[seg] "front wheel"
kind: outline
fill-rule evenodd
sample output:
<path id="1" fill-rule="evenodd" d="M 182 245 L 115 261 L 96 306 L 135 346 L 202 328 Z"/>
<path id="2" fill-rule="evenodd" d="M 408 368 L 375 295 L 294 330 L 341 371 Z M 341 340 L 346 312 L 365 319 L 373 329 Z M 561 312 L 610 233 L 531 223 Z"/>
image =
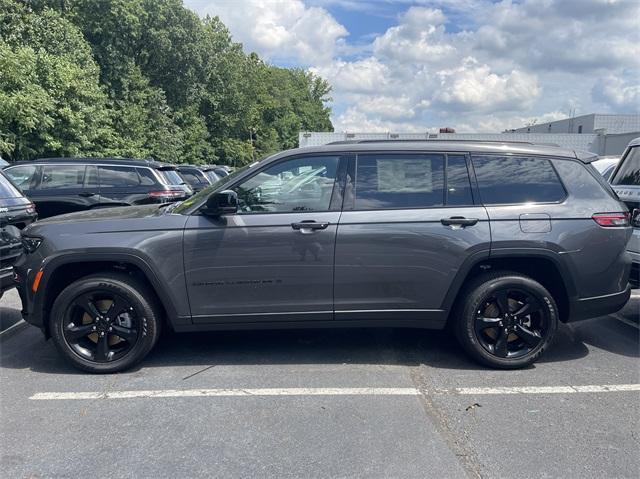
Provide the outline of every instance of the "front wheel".
<path id="1" fill-rule="evenodd" d="M 160 328 L 160 319 L 153 293 L 143 284 L 124 274 L 103 273 L 82 278 L 66 287 L 54 302 L 50 318 L 50 330 L 55 344 L 60 353 L 75 366 L 83 370 L 96 373 L 111 373 L 121 371 L 130 367 L 144 358 L 158 339 Z"/>
<path id="2" fill-rule="evenodd" d="M 504 369 L 513 369 L 525 367 L 535 362 L 549 345 L 557 328 L 557 308 L 554 298 L 541 284 L 530 278 L 517 273 L 501 272 L 481 276 L 472 282 L 462 296 L 462 302 L 453 319 L 456 337 L 466 352 L 477 361 L 487 366 Z"/>

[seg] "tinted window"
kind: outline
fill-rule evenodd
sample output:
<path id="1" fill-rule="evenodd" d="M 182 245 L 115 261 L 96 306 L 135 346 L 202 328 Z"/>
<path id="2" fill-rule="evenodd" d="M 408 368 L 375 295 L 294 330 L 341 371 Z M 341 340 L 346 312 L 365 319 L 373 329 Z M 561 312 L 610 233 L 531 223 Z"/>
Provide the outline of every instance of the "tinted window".
<path id="1" fill-rule="evenodd" d="M 555 202 L 563 200 L 565 196 L 565 192 L 549 160 L 538 158 L 514 157 L 495 157 L 483 156 L 473 158 L 473 163 L 483 204 L 514 204 L 536 202 Z"/>
<path id="2" fill-rule="evenodd" d="M 132 187 L 137 186 L 141 183 L 137 173 L 136 168 L 130 167 L 108 166 L 100 166 L 99 169 L 100 187 Z"/>
<path id="3" fill-rule="evenodd" d="M 473 203 L 470 180 L 465 156 L 459 155 L 448 155 L 447 162 L 447 198 L 446 203 L 449 205 L 472 205 Z"/>
<path id="4" fill-rule="evenodd" d="M 43 165 L 42 178 L 40 184 L 37 188 L 41 189 L 82 188 L 84 179 L 85 167 L 84 165 Z"/>
<path id="5" fill-rule="evenodd" d="M 184 180 L 188 183 L 193 186 L 199 186 L 205 184 L 209 184 L 202 181 L 194 172 L 182 170 L 181 169 L 180 174 Z"/>
<path id="6" fill-rule="evenodd" d="M 183 179 L 178 173 L 177 171 L 173 170 L 159 170 L 166 181 L 166 184 L 171 185 L 181 185 L 185 183 Z"/>
<path id="7" fill-rule="evenodd" d="M 148 186 L 152 186 L 156 184 L 157 180 L 151 170 L 147 168 L 136 168 L 140 178 L 141 185 Z"/>
<path id="8" fill-rule="evenodd" d="M 28 190 L 32 186 L 35 174 L 36 174 L 36 166 L 26 165 L 22 166 L 13 167 L 4 171 L 5 174 L 18 186 L 24 190 Z"/>
<path id="9" fill-rule="evenodd" d="M 357 161 L 355 195 L 355 209 L 409 208 L 437 206 L 443 204 L 444 192 L 444 155 L 413 155 L 367 154 L 358 156 Z"/>
<path id="10" fill-rule="evenodd" d="M 23 195 L 0 173 L 0 199 L 7 198 L 11 198 L 20 197 Z"/>
<path id="11" fill-rule="evenodd" d="M 623 160 L 619 169 L 612 180 L 612 184 L 617 185 L 621 185 L 640 186 L 640 147 L 633 147 Z"/>
<path id="12" fill-rule="evenodd" d="M 98 187 L 99 183 L 98 176 L 98 170 L 96 166 L 89 165 L 86 169 L 85 178 L 85 186 L 90 187 Z"/>
<path id="13" fill-rule="evenodd" d="M 217 175 L 214 171 L 210 170 L 209 170 L 205 172 L 206 177 L 207 176 L 211 183 L 214 183 L 218 181 L 221 177 Z"/>
<path id="14" fill-rule="evenodd" d="M 325 211 L 329 209 L 339 158 L 331 156 L 299 158 L 282 162 L 272 166 L 251 177 L 234 189 L 238 193 L 239 203 L 240 212 L 286 212 Z"/>

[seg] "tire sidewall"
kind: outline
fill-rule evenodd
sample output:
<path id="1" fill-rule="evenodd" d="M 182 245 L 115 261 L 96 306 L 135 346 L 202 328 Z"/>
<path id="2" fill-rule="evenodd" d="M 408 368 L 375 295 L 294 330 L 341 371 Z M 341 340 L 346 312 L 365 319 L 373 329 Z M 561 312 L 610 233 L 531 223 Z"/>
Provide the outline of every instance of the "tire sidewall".
<path id="1" fill-rule="evenodd" d="M 156 316 L 151 305 L 137 289 L 126 283 L 110 278 L 84 278 L 73 283 L 69 286 L 56 298 L 51 311 L 49 322 L 50 330 L 55 344 L 60 353 L 75 366 L 89 372 L 102 373 L 116 372 L 129 368 L 146 356 L 156 341 L 158 330 Z M 96 289 L 109 291 L 125 297 L 140 315 L 138 319 L 141 330 L 141 334 L 133 348 L 121 358 L 108 363 L 98 363 L 84 359 L 75 352 L 67 342 L 63 334 L 63 327 L 65 315 L 70 304 L 76 297 Z"/>
<path id="2" fill-rule="evenodd" d="M 459 319 L 458 337 L 463 346 L 473 357 L 488 366 L 506 369 L 514 369 L 524 367 L 531 364 L 537 360 L 552 341 L 557 329 L 558 317 L 558 309 L 555 301 L 552 296 L 544 287 L 534 280 L 520 276 L 504 276 L 491 279 L 478 285 L 470 291 Z M 475 330 L 475 322 L 478 309 L 490 294 L 505 287 L 523 290 L 532 295 L 542 304 L 549 317 L 549 323 L 545 336 L 538 346 L 522 357 L 511 359 L 496 357 L 485 349 L 477 338 Z"/>

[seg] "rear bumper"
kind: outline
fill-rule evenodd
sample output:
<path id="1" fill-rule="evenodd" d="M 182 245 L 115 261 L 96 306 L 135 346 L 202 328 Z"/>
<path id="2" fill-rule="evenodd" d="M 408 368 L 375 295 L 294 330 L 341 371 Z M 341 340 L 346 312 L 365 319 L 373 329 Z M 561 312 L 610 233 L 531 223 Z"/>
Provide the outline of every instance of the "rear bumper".
<path id="1" fill-rule="evenodd" d="M 566 322 L 583 320 L 608 315 L 616 312 L 623 308 L 630 298 L 631 286 L 629 285 L 625 290 L 617 293 L 597 297 L 583 298 L 572 302 L 570 306 L 570 314 Z"/>

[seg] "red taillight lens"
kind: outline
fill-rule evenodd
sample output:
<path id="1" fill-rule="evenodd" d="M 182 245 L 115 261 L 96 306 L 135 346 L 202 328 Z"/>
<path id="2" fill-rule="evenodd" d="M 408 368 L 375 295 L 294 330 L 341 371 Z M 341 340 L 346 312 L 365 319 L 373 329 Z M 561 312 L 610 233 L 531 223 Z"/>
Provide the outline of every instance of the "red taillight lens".
<path id="1" fill-rule="evenodd" d="M 630 218 L 629 213 L 597 213 L 592 216 L 593 220 L 601 226 L 606 227 L 611 227 L 630 226 Z"/>
<path id="2" fill-rule="evenodd" d="M 185 196 L 185 192 L 182 190 L 164 190 L 160 191 L 153 191 L 148 193 L 150 196 L 159 198 L 172 199 L 180 198 Z"/>

